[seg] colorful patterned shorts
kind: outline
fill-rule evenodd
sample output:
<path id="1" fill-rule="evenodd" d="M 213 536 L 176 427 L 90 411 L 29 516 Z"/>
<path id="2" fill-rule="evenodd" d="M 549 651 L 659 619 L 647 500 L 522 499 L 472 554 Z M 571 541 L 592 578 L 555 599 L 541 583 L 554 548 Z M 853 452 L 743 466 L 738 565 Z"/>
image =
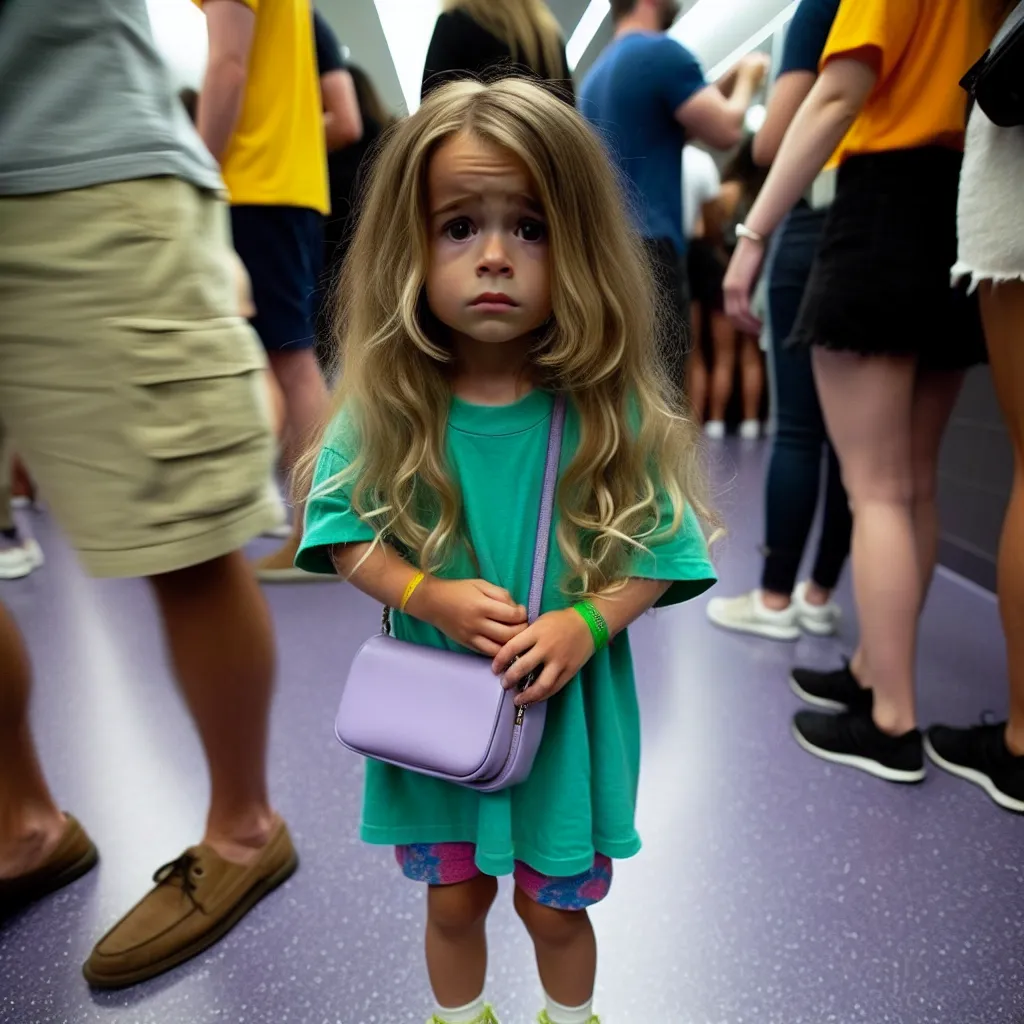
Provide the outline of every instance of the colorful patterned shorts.
<path id="1" fill-rule="evenodd" d="M 612 861 L 602 854 L 597 854 L 591 870 L 571 878 L 553 878 L 543 875 L 521 862 L 516 862 L 514 877 L 517 886 L 536 903 L 564 911 L 580 911 L 603 900 L 610 890 L 613 872 Z M 481 874 L 475 863 L 475 845 L 468 843 L 442 843 L 399 846 L 395 848 L 396 858 L 406 878 L 436 886 L 460 884 L 471 880 Z"/>

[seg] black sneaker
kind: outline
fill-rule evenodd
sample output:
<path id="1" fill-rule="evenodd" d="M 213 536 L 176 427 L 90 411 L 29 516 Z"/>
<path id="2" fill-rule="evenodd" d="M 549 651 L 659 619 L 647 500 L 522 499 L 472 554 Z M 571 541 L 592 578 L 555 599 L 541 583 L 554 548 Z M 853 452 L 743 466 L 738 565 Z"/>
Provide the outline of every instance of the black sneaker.
<path id="1" fill-rule="evenodd" d="M 925 779 L 925 770 L 921 733 L 916 729 L 898 737 L 889 736 L 877 728 L 870 714 L 851 712 L 835 715 L 804 711 L 794 717 L 794 731 L 797 741 L 805 750 L 827 761 L 856 768 L 890 782 L 903 783 L 919 783 Z"/>
<path id="2" fill-rule="evenodd" d="M 838 712 L 853 711 L 870 713 L 873 705 L 873 695 L 871 690 L 862 688 L 847 663 L 842 669 L 826 672 L 802 668 L 793 668 L 790 678 L 790 686 L 799 698 L 816 707 Z"/>
<path id="3" fill-rule="evenodd" d="M 925 749 L 930 759 L 940 767 L 983 788 L 994 801 L 1005 809 L 1024 814 L 1024 756 L 1014 756 L 1005 745 L 1005 722 L 962 729 L 935 726 L 928 730 L 924 741 Z"/>

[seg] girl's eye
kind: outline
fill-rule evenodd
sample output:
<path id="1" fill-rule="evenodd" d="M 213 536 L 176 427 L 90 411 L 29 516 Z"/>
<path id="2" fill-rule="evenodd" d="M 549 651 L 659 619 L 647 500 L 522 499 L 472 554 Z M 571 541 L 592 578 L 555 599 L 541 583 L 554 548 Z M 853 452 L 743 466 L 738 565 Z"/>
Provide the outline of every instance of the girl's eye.
<path id="1" fill-rule="evenodd" d="M 466 218 L 460 218 L 447 224 L 444 229 L 445 235 L 454 241 L 464 241 L 471 237 L 473 230 L 473 224 Z"/>
<path id="2" fill-rule="evenodd" d="M 520 237 L 525 241 L 534 243 L 544 241 L 547 236 L 547 226 L 542 222 L 533 218 L 525 218 L 520 223 L 518 230 Z"/>

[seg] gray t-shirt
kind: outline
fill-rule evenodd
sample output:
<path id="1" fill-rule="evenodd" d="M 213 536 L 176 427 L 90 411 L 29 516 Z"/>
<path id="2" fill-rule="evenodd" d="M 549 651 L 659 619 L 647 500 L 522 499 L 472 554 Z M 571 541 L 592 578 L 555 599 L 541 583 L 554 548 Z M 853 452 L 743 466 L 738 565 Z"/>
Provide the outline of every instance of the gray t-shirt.
<path id="1" fill-rule="evenodd" d="M 169 73 L 159 57 L 152 38 L 145 0 L 2 0 L 0 12 L 0 195 L 26 195 L 68 190 L 105 183 L 159 176 L 179 177 L 211 191 L 224 188 L 219 170 L 171 88 Z"/>

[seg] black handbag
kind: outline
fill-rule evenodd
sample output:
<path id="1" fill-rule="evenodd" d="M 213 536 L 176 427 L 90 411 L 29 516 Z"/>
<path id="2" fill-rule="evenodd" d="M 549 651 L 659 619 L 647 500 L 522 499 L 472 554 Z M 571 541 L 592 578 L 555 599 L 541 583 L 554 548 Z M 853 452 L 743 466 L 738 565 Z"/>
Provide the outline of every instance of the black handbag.
<path id="1" fill-rule="evenodd" d="M 971 69 L 960 83 L 990 120 L 997 126 L 1006 128 L 1024 125 L 1024 0 L 1020 1 L 1010 14 L 985 54 Z"/>

